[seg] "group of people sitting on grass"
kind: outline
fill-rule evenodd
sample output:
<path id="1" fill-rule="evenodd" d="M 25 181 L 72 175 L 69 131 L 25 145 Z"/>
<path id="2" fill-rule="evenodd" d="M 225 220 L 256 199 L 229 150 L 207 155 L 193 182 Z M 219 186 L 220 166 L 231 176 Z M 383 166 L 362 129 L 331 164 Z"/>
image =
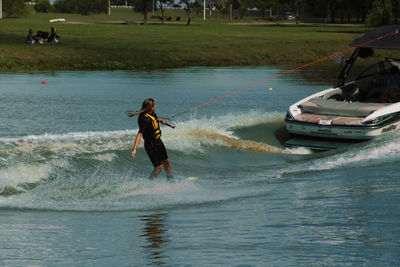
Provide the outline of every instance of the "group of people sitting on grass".
<path id="1" fill-rule="evenodd" d="M 55 44 L 59 44 L 61 41 L 60 37 L 56 34 L 55 30 L 52 26 L 51 29 L 51 33 L 46 32 L 38 30 L 36 34 L 37 35 L 34 35 L 32 29 L 30 29 L 27 38 L 27 43 L 30 44 L 45 44 L 50 43 Z"/>

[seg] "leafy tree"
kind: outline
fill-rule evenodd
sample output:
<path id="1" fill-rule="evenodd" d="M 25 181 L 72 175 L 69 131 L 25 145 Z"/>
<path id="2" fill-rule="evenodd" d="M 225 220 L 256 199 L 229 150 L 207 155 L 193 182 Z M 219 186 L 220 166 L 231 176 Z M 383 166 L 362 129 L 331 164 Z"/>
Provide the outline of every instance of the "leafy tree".
<path id="1" fill-rule="evenodd" d="M 128 5 L 132 6 L 133 5 L 132 1 L 133 2 L 132 0 L 111 0 L 111 5 L 121 6 Z"/>
<path id="2" fill-rule="evenodd" d="M 327 1 L 328 7 L 328 14 L 330 18 L 330 23 L 336 23 L 336 19 L 337 13 L 339 6 L 339 1 L 335 0 L 331 0 L 330 2 L 329 0 Z"/>
<path id="3" fill-rule="evenodd" d="M 193 5 L 193 9 L 195 12 L 196 16 L 202 16 L 203 12 L 203 1 L 201 0 L 195 0 Z"/>
<path id="4" fill-rule="evenodd" d="M 164 24 L 165 18 L 165 7 L 168 5 L 170 5 L 174 3 L 174 0 L 158 0 L 158 5 L 162 14 L 162 24 Z"/>
<path id="5" fill-rule="evenodd" d="M 238 0 L 239 6 L 240 18 L 243 19 L 244 15 L 245 15 L 247 10 L 250 6 L 251 4 L 250 0 Z"/>
<path id="6" fill-rule="evenodd" d="M 108 14 L 108 0 L 79 0 L 78 13 L 85 15 L 100 13 L 104 13 Z"/>
<path id="7" fill-rule="evenodd" d="M 400 14 L 399 15 L 400 11 L 400 2 L 398 1 L 394 1 L 392 2 L 393 10 L 394 20 L 394 24 L 397 24 L 398 22 L 398 18 Z"/>
<path id="8" fill-rule="evenodd" d="M 252 0 L 251 3 L 252 7 L 256 7 L 259 11 L 260 9 L 261 15 L 264 18 L 268 17 L 267 16 L 267 10 L 274 7 L 274 9 L 277 5 L 277 1 L 275 0 Z"/>
<path id="9" fill-rule="evenodd" d="M 392 4 L 390 0 L 374 0 L 372 8 L 368 16 L 367 20 L 367 24 L 372 26 L 387 25 L 392 23 L 394 19 L 393 9 L 392 8 Z"/>
<path id="10" fill-rule="evenodd" d="M 64 13 L 78 13 L 84 15 L 86 15 L 98 13 L 107 13 L 108 9 L 108 0 L 57 0 L 54 4 L 54 6 L 55 12 Z"/>
<path id="11" fill-rule="evenodd" d="M 60 13 L 75 13 L 77 12 L 76 7 L 72 4 L 75 4 L 71 1 L 60 0 L 56 0 L 54 3 L 54 8 L 55 12 Z"/>
<path id="12" fill-rule="evenodd" d="M 295 13 L 296 20 L 296 24 L 299 24 L 299 20 L 302 12 L 303 2 L 303 0 L 291 0 L 291 4 Z"/>
<path id="13" fill-rule="evenodd" d="M 303 11 L 304 17 L 311 18 L 325 18 L 325 22 L 328 23 L 328 22 L 335 23 L 335 21 L 337 13 L 338 6 L 337 1 L 342 1 L 340 0 L 303 0 Z"/>
<path id="14" fill-rule="evenodd" d="M 24 2 L 24 0 L 3 0 L 3 10 L 5 14 L 5 17 L 19 17 L 25 15 L 27 11 L 26 10 L 26 6 Z"/>
<path id="15" fill-rule="evenodd" d="M 233 9 L 240 9 L 241 6 L 239 0 L 215 0 L 213 1 L 209 1 L 211 5 L 224 12 L 225 10 L 228 14 L 229 12 L 229 21 L 232 21 Z"/>
<path id="16" fill-rule="evenodd" d="M 52 6 L 49 0 L 39 0 L 34 7 L 35 11 L 39 13 L 47 13 L 52 11 Z"/>
<path id="17" fill-rule="evenodd" d="M 349 23 L 353 17 L 359 22 L 364 22 L 368 14 L 372 8 L 372 4 L 373 0 L 364 0 L 360 1 L 350 0 L 301 0 L 302 3 L 300 11 L 300 17 L 304 19 L 316 18 L 320 19 L 325 17 L 325 22 L 335 23 L 339 17 L 343 23 L 346 16 Z M 392 0 L 394 2 L 398 0 Z"/>
<path id="18" fill-rule="evenodd" d="M 133 2 L 134 10 L 143 14 L 144 16 L 144 24 L 147 25 L 148 17 L 148 12 L 152 9 L 153 5 L 153 0 L 134 0 Z"/>
<path id="19" fill-rule="evenodd" d="M 180 2 L 183 6 L 184 9 L 187 14 L 187 21 L 186 25 L 189 26 L 192 18 L 192 12 L 195 7 L 195 0 L 180 0 Z"/>

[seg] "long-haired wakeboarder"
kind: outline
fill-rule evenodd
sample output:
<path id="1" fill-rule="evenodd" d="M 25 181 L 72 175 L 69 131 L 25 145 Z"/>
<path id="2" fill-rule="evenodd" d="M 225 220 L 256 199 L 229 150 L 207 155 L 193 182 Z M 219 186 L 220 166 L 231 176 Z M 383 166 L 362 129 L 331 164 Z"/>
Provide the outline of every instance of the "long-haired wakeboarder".
<path id="1" fill-rule="evenodd" d="M 168 181 L 174 181 L 171 165 L 167 153 L 166 149 L 161 139 L 161 132 L 159 124 L 160 122 L 164 125 L 170 122 L 166 119 L 160 118 L 155 114 L 156 107 L 156 103 L 154 99 L 148 97 L 142 104 L 141 110 L 136 112 L 132 112 L 128 113 L 128 116 L 132 117 L 139 114 L 138 120 L 139 130 L 135 140 L 134 147 L 131 153 L 132 158 L 135 158 L 138 146 L 142 138 L 144 139 L 144 146 L 147 154 L 153 164 L 154 168 L 150 176 L 151 181 L 159 175 L 163 168 L 165 169 Z M 174 126 L 169 125 L 167 126 L 173 127 Z"/>

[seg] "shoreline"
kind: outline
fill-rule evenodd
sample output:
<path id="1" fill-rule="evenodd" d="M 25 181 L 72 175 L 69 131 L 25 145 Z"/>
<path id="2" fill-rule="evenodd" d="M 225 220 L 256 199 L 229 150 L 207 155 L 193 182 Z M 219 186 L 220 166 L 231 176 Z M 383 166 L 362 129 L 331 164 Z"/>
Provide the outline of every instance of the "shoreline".
<path id="1" fill-rule="evenodd" d="M 74 14 L 57 14 L 57 17 L 64 17 L 67 23 L 49 23 L 49 19 L 54 18 L 54 14 L 31 13 L 28 17 L 17 19 L 5 19 L 0 21 L 0 45 L 0 72 L 69 71 L 121 70 L 130 71 L 153 71 L 192 67 L 249 67 L 266 66 L 282 68 L 294 68 L 346 49 L 350 42 L 370 29 L 362 25 L 331 25 L 282 23 L 278 26 L 274 24 L 262 24 L 244 21 L 229 22 L 224 20 L 211 20 L 204 22 L 198 18 L 193 20 L 192 26 L 185 26 L 185 22 L 172 21 L 162 25 L 155 20 L 149 21 L 149 25 L 137 25 L 119 24 L 124 21 L 139 21 L 138 14 L 128 10 L 116 10 L 111 17 L 104 15 L 83 16 Z M 58 45 L 28 45 L 25 41 L 28 30 L 48 30 L 56 26 L 56 32 L 61 37 L 62 43 Z M 383 52 L 383 56 L 390 56 L 396 52 Z M 318 64 L 323 66 L 332 65 L 325 61 Z M 78 21 L 84 24 L 67 24 Z"/>
<path id="2" fill-rule="evenodd" d="M 104 68 L 79 67 L 75 68 L 56 67 L 52 68 L 33 68 L 29 67 L 25 68 L 23 66 L 19 65 L 15 67 L 8 68 L 4 68 L 0 65 L 0 73 L 26 73 L 47 72 L 70 71 L 116 71 L 139 72 L 160 72 L 171 71 L 179 69 L 198 68 L 246 68 L 269 67 L 281 69 L 289 69 L 296 68 L 302 65 L 272 64 L 259 64 L 255 65 L 253 64 L 249 65 L 243 64 L 237 65 L 233 64 L 207 65 L 186 65 L 169 67 L 153 68 L 115 68 L 111 65 L 103 62 Z M 325 63 L 320 63 L 319 65 L 325 68 L 331 68 L 330 64 Z M 308 67 L 313 69 L 313 66 Z M 336 65 L 334 62 L 332 65 Z"/>

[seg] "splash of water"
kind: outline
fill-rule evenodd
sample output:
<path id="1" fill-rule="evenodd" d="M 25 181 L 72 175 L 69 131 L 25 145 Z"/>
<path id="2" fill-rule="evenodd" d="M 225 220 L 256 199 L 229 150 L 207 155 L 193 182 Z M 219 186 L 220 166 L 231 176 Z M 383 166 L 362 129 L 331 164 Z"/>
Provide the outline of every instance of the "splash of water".
<path id="1" fill-rule="evenodd" d="M 362 166 L 366 162 L 376 164 L 389 160 L 396 160 L 400 154 L 400 142 L 396 136 L 347 151 L 340 151 L 336 154 L 326 154 L 304 161 L 293 161 L 265 168 L 257 164 L 242 171 L 223 172 L 207 171 L 207 164 L 198 183 L 188 185 L 179 181 L 185 177 L 177 176 L 178 184 L 166 184 L 161 180 L 151 184 L 147 179 L 148 171 L 137 169 L 141 162 L 137 163 L 130 162 L 128 151 L 132 145 L 137 130 L 124 131 L 71 133 L 59 135 L 42 135 L 0 139 L 0 208 L 22 208 L 64 210 L 115 210 L 159 208 L 175 205 L 184 205 L 226 200 L 265 194 L 269 193 L 269 187 L 262 184 L 279 180 L 285 172 L 290 173 L 305 171 L 324 171 L 340 167 Z M 175 155 L 190 161 L 191 156 L 201 153 L 208 158 L 208 153 L 221 146 L 228 149 L 262 152 L 280 157 L 284 154 L 294 154 L 295 150 L 288 150 L 264 143 L 239 139 L 231 129 L 273 122 L 281 118 L 282 114 L 264 114 L 262 119 L 254 117 L 254 113 L 231 115 L 210 119 L 202 118 L 177 123 L 177 130 L 163 128 L 163 138 L 169 150 L 179 152 Z M 235 157 L 235 152 L 228 156 Z"/>

